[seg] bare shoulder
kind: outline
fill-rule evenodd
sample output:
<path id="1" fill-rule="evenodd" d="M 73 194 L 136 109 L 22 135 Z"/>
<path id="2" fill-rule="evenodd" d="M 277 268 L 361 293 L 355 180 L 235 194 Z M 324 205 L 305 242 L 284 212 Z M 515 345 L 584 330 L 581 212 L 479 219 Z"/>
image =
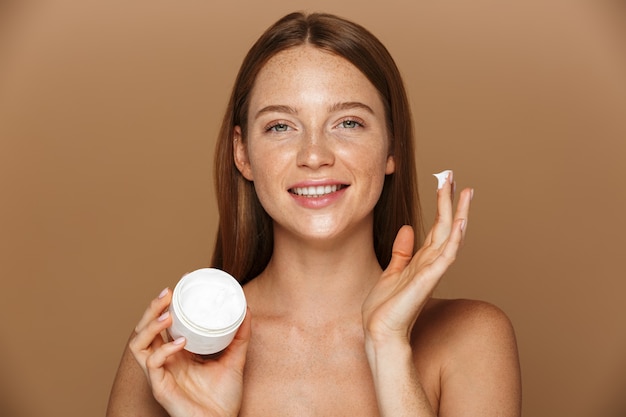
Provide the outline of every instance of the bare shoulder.
<path id="1" fill-rule="evenodd" d="M 512 324 L 506 313 L 496 305 L 485 301 L 464 299 L 432 299 L 427 305 L 416 324 L 420 331 L 431 330 L 437 330 L 452 338 L 461 338 L 465 341 L 475 338 L 492 337 L 514 337 L 514 332 Z"/>
<path id="2" fill-rule="evenodd" d="M 465 360 L 474 360 L 484 357 L 492 358 L 496 354 L 510 356 L 510 361 L 517 361 L 517 345 L 515 333 L 511 320 L 503 310 L 494 304 L 485 301 L 462 299 L 447 300 L 441 299 L 432 299 L 418 319 L 413 334 L 414 341 L 423 343 L 426 338 L 435 341 L 439 357 L 443 366 L 450 365 L 452 361 Z"/>
<path id="3" fill-rule="evenodd" d="M 430 381 L 436 381 L 432 389 L 436 393 L 439 415 L 480 415 L 519 416 L 521 405 L 521 381 L 519 361 L 515 332 L 511 321 L 505 312 L 496 305 L 484 301 L 461 299 L 451 300 L 433 299 L 428 304 L 416 322 L 412 337 L 417 368 L 430 376 Z M 431 365 L 423 365 L 427 361 Z"/>

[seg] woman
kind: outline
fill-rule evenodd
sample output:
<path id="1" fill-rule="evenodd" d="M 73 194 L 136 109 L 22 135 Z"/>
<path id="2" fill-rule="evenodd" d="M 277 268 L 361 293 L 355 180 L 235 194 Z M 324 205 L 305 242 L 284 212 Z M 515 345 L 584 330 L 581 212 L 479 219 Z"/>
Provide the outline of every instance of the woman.
<path id="1" fill-rule="evenodd" d="M 399 72 L 384 46 L 363 27 L 329 14 L 288 14 L 267 30 L 251 48 L 240 69 L 222 126 L 215 157 L 220 226 L 212 264 L 241 279 L 250 309 L 232 344 L 217 358 L 202 360 L 183 350 L 185 338 L 165 342 L 160 334 L 172 323 L 167 309 L 172 293 L 166 288 L 148 307 L 131 337 L 112 390 L 107 415 L 236 416 L 319 415 L 348 416 L 520 416 L 520 374 L 514 332 L 507 317 L 491 304 L 466 300 L 435 300 L 430 294 L 455 257 L 465 234 L 473 189 L 461 190 L 457 207 L 453 211 L 453 174 L 449 171 L 437 192 L 437 219 L 418 252 L 414 252 L 420 228 L 409 106 Z"/>

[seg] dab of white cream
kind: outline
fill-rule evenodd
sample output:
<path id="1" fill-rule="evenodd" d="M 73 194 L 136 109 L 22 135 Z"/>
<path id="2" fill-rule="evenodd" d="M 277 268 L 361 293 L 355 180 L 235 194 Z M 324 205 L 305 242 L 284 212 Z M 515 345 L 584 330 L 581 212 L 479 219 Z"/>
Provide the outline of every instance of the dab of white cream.
<path id="1" fill-rule="evenodd" d="M 451 172 L 451 170 L 445 170 L 441 172 L 436 174 L 432 174 L 437 178 L 438 184 L 437 189 L 441 189 L 445 184 Z"/>
<path id="2" fill-rule="evenodd" d="M 188 284 L 185 289 L 181 294 L 181 303 L 185 315 L 190 322 L 204 329 L 222 329 L 227 327 L 238 320 L 245 307 L 241 298 L 235 287 L 227 282 L 213 281 L 197 282 Z"/>

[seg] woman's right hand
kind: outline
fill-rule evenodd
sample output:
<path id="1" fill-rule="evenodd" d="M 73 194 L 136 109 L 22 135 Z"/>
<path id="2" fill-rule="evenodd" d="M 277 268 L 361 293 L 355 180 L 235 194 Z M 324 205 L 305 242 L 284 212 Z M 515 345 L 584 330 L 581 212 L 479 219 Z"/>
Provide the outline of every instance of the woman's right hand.
<path id="1" fill-rule="evenodd" d="M 167 308 L 171 302 L 172 292 L 166 288 L 157 298 L 153 300 L 136 327 L 135 332 L 129 343 L 129 348 L 138 363 L 145 373 L 155 398 L 172 417 L 219 416 L 236 416 L 241 406 L 243 390 L 243 371 L 251 330 L 250 315 L 248 311 L 244 320 L 232 343 L 215 359 L 199 359 L 196 355 L 184 350 L 185 338 L 180 338 L 167 343 L 161 335 L 173 323 Z"/>

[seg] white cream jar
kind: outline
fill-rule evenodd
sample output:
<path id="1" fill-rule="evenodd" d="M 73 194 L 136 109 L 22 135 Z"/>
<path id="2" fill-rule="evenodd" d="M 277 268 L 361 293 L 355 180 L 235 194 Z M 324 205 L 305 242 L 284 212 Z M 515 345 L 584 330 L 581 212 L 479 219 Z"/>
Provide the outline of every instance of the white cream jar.
<path id="1" fill-rule="evenodd" d="M 168 331 L 173 339 L 184 336 L 186 340 L 185 349 L 194 353 L 204 355 L 216 353 L 225 349 L 233 339 L 246 314 L 247 306 L 243 289 L 237 280 L 229 274 L 221 270 L 213 268 L 202 268 L 183 276 L 174 288 L 171 304 L 169 309 L 172 316 L 172 324 Z"/>

